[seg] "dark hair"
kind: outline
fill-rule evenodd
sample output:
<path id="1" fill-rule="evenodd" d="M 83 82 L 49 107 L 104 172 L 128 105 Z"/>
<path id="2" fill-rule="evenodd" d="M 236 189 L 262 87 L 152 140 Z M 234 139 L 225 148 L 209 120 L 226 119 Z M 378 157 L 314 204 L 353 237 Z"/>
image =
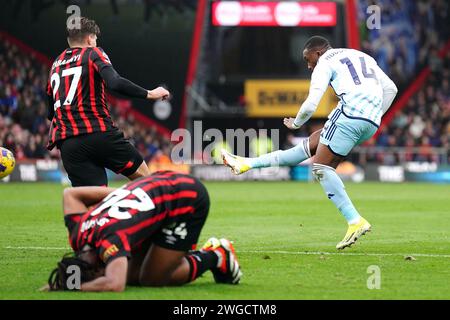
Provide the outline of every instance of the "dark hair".
<path id="1" fill-rule="evenodd" d="M 320 49 L 328 47 L 331 47 L 330 43 L 326 38 L 319 36 L 313 36 L 307 40 L 304 46 L 304 49 L 309 50 L 318 48 Z"/>
<path id="2" fill-rule="evenodd" d="M 51 273 L 48 280 L 49 289 L 52 291 L 69 290 L 67 282 L 68 278 L 71 274 L 66 271 L 71 266 L 77 266 L 80 271 L 80 283 L 88 282 L 96 278 L 96 268 L 92 265 L 78 257 L 73 256 L 73 253 L 69 253 L 64 256 L 60 262 L 58 262 L 57 267 Z"/>
<path id="3" fill-rule="evenodd" d="M 100 29 L 94 20 L 91 20 L 85 17 L 81 17 L 77 18 L 73 18 L 75 19 L 79 19 L 79 24 L 77 26 L 76 22 L 73 26 L 68 23 L 67 28 L 68 37 L 69 41 L 74 42 L 81 42 L 85 36 L 89 35 L 90 34 L 94 34 L 98 36 L 100 35 Z"/>

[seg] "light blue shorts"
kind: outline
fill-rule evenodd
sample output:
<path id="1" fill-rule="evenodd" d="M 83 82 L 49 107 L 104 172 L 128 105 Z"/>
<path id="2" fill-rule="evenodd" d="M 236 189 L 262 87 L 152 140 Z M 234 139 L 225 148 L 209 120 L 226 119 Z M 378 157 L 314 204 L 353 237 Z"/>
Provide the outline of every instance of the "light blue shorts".
<path id="1" fill-rule="evenodd" d="M 360 118 L 351 117 L 345 114 L 340 108 L 335 108 L 321 132 L 320 137 L 320 143 L 325 145 L 335 154 L 341 156 L 347 156 L 353 148 L 372 137 L 379 127 L 374 122 Z"/>

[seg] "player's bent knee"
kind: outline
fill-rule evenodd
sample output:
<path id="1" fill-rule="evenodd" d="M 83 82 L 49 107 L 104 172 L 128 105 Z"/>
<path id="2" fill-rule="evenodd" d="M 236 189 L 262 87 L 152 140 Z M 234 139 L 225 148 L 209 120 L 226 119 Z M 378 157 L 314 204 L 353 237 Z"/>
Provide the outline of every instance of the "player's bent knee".
<path id="1" fill-rule="evenodd" d="M 325 174 L 330 170 L 335 171 L 335 169 L 329 166 L 321 164 L 314 163 L 312 167 L 312 173 L 316 180 L 318 181 L 322 180 Z"/>
<path id="2" fill-rule="evenodd" d="M 321 179 L 319 178 L 321 175 L 321 173 L 319 168 L 314 168 L 313 166 L 312 173 L 313 175 L 316 180 L 318 181 Z"/>
<path id="3" fill-rule="evenodd" d="M 139 285 L 141 286 L 148 287 L 159 287 L 166 286 L 167 284 L 166 282 L 154 279 L 142 279 L 139 281 Z"/>
<path id="4" fill-rule="evenodd" d="M 146 270 L 145 272 L 143 269 L 139 275 L 139 283 L 141 286 L 154 287 L 166 286 L 171 284 L 171 273 L 173 272 L 158 270 Z"/>
<path id="5" fill-rule="evenodd" d="M 165 286 L 169 284 L 170 281 L 171 280 L 167 278 L 162 276 L 157 277 L 157 276 L 145 274 L 141 274 L 139 278 L 139 282 L 140 286 L 155 287 Z"/>

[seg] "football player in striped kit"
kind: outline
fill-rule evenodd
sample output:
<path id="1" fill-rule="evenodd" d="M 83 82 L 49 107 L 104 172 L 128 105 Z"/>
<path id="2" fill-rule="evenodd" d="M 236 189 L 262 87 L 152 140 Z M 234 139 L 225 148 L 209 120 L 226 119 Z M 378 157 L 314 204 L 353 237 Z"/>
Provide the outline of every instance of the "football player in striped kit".
<path id="1" fill-rule="evenodd" d="M 48 149 L 52 150 L 56 146 L 60 151 L 63 164 L 73 186 L 104 186 L 108 183 L 105 168 L 127 177 L 131 180 L 148 175 L 150 172 L 142 157 L 136 149 L 114 125 L 110 116 L 106 96 L 107 89 L 130 97 L 153 100 L 169 98 L 170 93 L 160 86 L 152 90 L 147 90 L 122 77 L 115 71 L 107 54 L 97 44 L 97 38 L 100 34 L 100 29 L 94 21 L 81 16 L 78 27 L 67 29 L 69 48 L 65 49 L 55 60 L 50 70 L 49 78 L 47 86 L 48 106 L 48 118 L 51 122 L 49 136 Z"/>
<path id="2" fill-rule="evenodd" d="M 200 250 L 196 250 L 196 244 L 208 214 L 210 205 L 208 192 L 199 180 L 191 176 L 170 171 L 163 171 L 132 181 L 118 189 L 103 187 L 79 187 L 65 189 L 63 203 L 65 224 L 69 232 L 69 241 L 74 253 L 63 258 L 51 274 L 48 285 L 44 289 L 55 290 L 107 291 L 123 291 L 127 285 L 144 286 L 179 286 L 193 281 L 207 271 L 212 271 L 216 283 L 238 284 L 242 275 L 233 245 L 228 239 L 210 238 Z M 79 287 L 75 286 L 70 273 L 75 268 L 79 269 Z"/>

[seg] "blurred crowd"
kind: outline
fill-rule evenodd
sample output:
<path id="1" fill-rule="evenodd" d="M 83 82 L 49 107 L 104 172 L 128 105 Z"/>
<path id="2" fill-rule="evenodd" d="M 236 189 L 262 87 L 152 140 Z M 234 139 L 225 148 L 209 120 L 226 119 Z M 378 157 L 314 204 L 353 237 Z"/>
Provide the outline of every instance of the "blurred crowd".
<path id="1" fill-rule="evenodd" d="M 114 123 L 138 150 L 147 163 L 158 163 L 162 164 L 167 163 L 171 163 L 170 153 L 173 146 L 169 138 L 163 135 L 159 134 L 155 128 L 136 121 L 132 114 L 124 112 L 119 112 L 119 108 L 110 108 L 112 118 L 114 119 Z"/>
<path id="2" fill-rule="evenodd" d="M 450 53 L 443 59 L 439 59 L 438 52 L 447 42 L 450 38 L 450 30 L 448 26 L 450 19 L 450 2 L 443 0 L 359 0 L 359 14 L 362 27 L 362 49 L 375 58 L 382 69 L 390 76 L 400 89 L 400 93 L 410 84 L 412 79 L 425 67 L 430 67 L 432 74 L 417 94 L 409 100 L 406 107 L 399 112 L 389 126 L 383 129 L 377 140 L 369 141 L 368 146 L 385 147 L 401 147 L 406 148 L 401 152 L 372 152 L 368 154 L 367 161 L 375 161 L 386 164 L 397 164 L 404 161 L 419 161 L 448 162 L 448 152 L 435 152 L 434 148 L 448 149 L 449 145 L 450 90 L 449 86 L 450 76 Z M 378 5 L 380 9 L 381 29 L 368 29 L 366 25 L 367 18 L 375 12 L 366 8 L 372 5 Z"/>
<path id="3" fill-rule="evenodd" d="M 49 154 L 45 148 L 47 141 L 48 128 L 47 113 L 47 101 L 44 89 L 45 90 L 48 73 L 48 68 L 31 57 L 20 52 L 18 48 L 4 39 L 0 39 L 0 145 L 13 151 L 17 159 L 32 158 L 57 157 L 56 153 Z"/>
<path id="4" fill-rule="evenodd" d="M 359 18 L 361 26 L 362 49 L 375 58 L 382 69 L 390 76 L 400 89 L 407 85 L 416 72 L 428 64 L 432 64 L 436 61 L 438 49 L 449 39 L 450 35 L 449 23 L 450 19 L 450 3 L 446 0 L 359 0 Z M 377 5 L 380 11 L 380 28 L 369 29 L 366 24 L 369 18 L 369 25 L 376 20 L 370 16 L 379 11 L 369 8 L 373 5 Z"/>
<path id="5" fill-rule="evenodd" d="M 17 160 L 36 158 L 59 158 L 59 152 L 56 148 L 51 151 L 46 150 L 50 122 L 47 119 L 47 100 L 45 91 L 48 74 L 48 67 L 27 54 L 23 53 L 14 45 L 0 36 L 0 145 L 10 150 L 14 153 Z M 171 144 L 169 140 L 161 135 L 153 128 L 149 128 L 135 120 L 132 116 L 119 115 L 115 107 L 111 105 L 110 110 L 115 123 L 135 145 L 141 153 L 146 161 L 165 162 L 170 162 L 170 152 Z"/>
<path id="6" fill-rule="evenodd" d="M 376 141 L 371 141 L 371 146 L 386 147 L 404 147 L 407 151 L 403 153 L 378 153 L 372 156 L 379 162 L 387 164 L 394 164 L 403 161 L 413 161 L 450 162 L 449 154 L 450 138 L 450 52 L 448 52 L 445 58 L 440 61 L 438 68 L 432 72 L 430 76 L 422 87 L 408 102 L 406 106 L 397 114 L 392 122 L 388 126 L 384 128 Z M 444 153 L 434 152 L 433 148 L 442 148 Z"/>

